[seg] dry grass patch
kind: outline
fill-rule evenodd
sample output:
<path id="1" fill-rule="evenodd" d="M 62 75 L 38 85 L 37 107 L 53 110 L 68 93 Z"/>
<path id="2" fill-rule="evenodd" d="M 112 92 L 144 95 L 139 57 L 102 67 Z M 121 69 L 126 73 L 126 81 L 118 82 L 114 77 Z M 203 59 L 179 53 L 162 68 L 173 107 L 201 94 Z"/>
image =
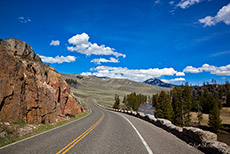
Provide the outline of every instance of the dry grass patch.
<path id="1" fill-rule="evenodd" d="M 220 112 L 220 116 L 222 121 L 222 124 L 228 124 L 229 126 L 230 122 L 230 107 L 223 107 Z M 208 126 L 209 115 L 207 114 L 203 114 L 203 119 L 201 123 L 201 125 Z M 195 112 L 191 112 L 191 118 L 192 120 L 190 121 L 194 122 L 198 122 L 197 115 L 197 113 Z"/>

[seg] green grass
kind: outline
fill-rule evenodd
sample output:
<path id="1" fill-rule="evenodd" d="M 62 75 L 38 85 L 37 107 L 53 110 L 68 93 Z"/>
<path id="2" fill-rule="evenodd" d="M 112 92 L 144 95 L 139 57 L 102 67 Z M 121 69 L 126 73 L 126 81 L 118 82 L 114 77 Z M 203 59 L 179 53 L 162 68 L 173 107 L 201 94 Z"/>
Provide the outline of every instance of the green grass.
<path id="1" fill-rule="evenodd" d="M 87 111 L 77 115 L 75 115 L 75 117 L 67 121 L 63 121 L 56 123 L 39 124 L 38 125 L 40 126 L 31 133 L 23 137 L 10 138 L 9 136 L 4 138 L 0 138 L 0 147 L 1 147 L 8 144 L 24 139 L 29 137 L 43 132 L 54 128 L 57 127 L 58 127 L 71 122 L 81 118 L 82 117 L 87 116 L 85 115 L 89 114 L 89 110 L 87 110 Z M 27 124 L 25 123 L 14 123 L 17 125 L 21 125 L 23 126 Z"/>

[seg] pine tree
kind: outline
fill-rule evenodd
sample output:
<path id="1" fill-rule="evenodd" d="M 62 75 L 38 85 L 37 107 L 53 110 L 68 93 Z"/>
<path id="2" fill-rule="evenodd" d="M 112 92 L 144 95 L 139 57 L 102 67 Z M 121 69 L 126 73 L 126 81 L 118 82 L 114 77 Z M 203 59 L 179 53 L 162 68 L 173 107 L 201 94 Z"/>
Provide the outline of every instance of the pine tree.
<path id="1" fill-rule="evenodd" d="M 186 83 L 183 89 L 182 96 L 183 100 L 182 101 L 182 113 L 183 125 L 189 125 L 189 124 L 191 120 L 191 113 L 190 115 L 192 101 L 192 97 L 191 93 L 192 91 L 191 87 L 189 87 L 188 83 Z"/>
<path id="2" fill-rule="evenodd" d="M 154 112 L 155 117 L 159 118 L 163 118 L 164 117 L 163 112 L 163 103 L 162 99 L 165 99 L 161 97 L 163 97 L 163 96 L 162 92 L 164 91 L 162 91 L 159 96 L 158 99 L 158 100 L 155 105 L 155 114 Z"/>
<path id="3" fill-rule="evenodd" d="M 127 107 L 133 109 L 135 112 L 138 108 L 139 107 L 138 100 L 136 93 L 135 92 L 128 95 L 127 96 Z"/>
<path id="4" fill-rule="evenodd" d="M 211 103 L 213 102 L 210 102 L 210 95 L 207 89 L 205 87 L 205 89 L 202 96 L 201 101 L 202 112 L 206 113 L 210 113 L 209 112 L 212 107 L 210 106 L 212 106 Z"/>
<path id="5" fill-rule="evenodd" d="M 119 95 L 115 94 L 115 102 L 113 108 L 118 109 L 119 109 L 120 102 Z"/>
<path id="6" fill-rule="evenodd" d="M 123 99 L 123 104 L 127 105 L 127 97 L 125 95 Z"/>
<path id="7" fill-rule="evenodd" d="M 165 99 L 166 97 L 164 104 L 164 111 L 163 109 L 164 113 L 164 118 L 169 120 L 172 121 L 173 119 L 173 110 L 171 102 L 170 97 L 171 96 L 167 95 L 166 95 Z"/>
<path id="8" fill-rule="evenodd" d="M 155 107 L 157 103 L 158 99 L 158 94 L 156 94 L 152 96 L 152 106 Z"/>
<path id="9" fill-rule="evenodd" d="M 197 108 L 197 114 L 198 124 L 199 126 L 202 120 L 203 120 L 203 116 L 202 111 L 201 113 L 202 108 L 199 101 L 196 102 Z"/>
<path id="10" fill-rule="evenodd" d="M 155 116 L 158 118 L 164 118 L 169 120 L 172 121 L 173 115 L 173 110 L 169 96 L 163 91 L 162 91 L 159 96 L 158 101 L 156 105 L 155 112 Z"/>
<path id="11" fill-rule="evenodd" d="M 221 124 L 222 119 L 221 121 L 220 117 L 220 110 L 218 106 L 218 102 L 215 102 L 213 107 L 211 111 L 210 112 L 209 117 L 209 121 L 208 123 L 211 128 L 215 131 L 216 131 L 221 128 L 222 125 Z"/>
<path id="12" fill-rule="evenodd" d="M 172 97 L 172 104 L 174 113 L 173 122 L 174 124 L 181 125 L 183 124 L 182 119 L 182 89 L 179 87 L 174 87 L 171 93 Z"/>
<path id="13" fill-rule="evenodd" d="M 230 91 L 227 92 L 226 100 L 226 104 L 229 108 L 230 106 Z"/>

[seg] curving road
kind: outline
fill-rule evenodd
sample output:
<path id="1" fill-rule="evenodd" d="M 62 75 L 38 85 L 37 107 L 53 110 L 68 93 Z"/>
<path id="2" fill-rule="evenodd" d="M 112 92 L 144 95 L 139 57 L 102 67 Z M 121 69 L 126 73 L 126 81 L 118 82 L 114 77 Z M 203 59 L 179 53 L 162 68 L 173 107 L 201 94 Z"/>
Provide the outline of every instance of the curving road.
<path id="1" fill-rule="evenodd" d="M 150 154 L 152 153 L 157 154 L 167 154 L 171 153 L 184 154 L 197 154 L 201 152 L 195 148 L 188 145 L 173 135 L 143 120 L 125 114 L 112 112 L 102 109 L 95 105 L 92 99 L 89 99 L 89 106 L 93 112 L 85 117 L 69 124 L 25 140 L 0 148 L 0 154 L 41 154 L 39 153 L 46 154 L 56 153 L 61 154 L 65 153 L 99 154 L 121 154 L 125 153 Z"/>

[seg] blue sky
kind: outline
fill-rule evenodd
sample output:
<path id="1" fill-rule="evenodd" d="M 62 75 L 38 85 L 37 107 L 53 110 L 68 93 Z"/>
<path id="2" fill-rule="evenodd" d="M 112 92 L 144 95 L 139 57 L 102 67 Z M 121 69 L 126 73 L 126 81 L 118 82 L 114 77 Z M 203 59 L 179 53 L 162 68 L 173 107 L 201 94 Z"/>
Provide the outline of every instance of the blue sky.
<path id="1" fill-rule="evenodd" d="M 35 52 L 41 56 L 42 60 L 60 72 L 76 74 L 104 76 L 120 78 L 126 78 L 138 81 L 143 81 L 151 77 L 156 77 L 175 84 L 180 84 L 186 81 L 192 84 L 200 84 L 211 79 L 215 79 L 219 83 L 223 83 L 230 78 L 230 0 L 224 0 L 149 0 L 96 0 L 44 1 L 23 1 L 0 0 L 0 5 L 0 38 L 4 39 L 9 38 L 16 38 L 24 41 L 31 45 Z"/>

